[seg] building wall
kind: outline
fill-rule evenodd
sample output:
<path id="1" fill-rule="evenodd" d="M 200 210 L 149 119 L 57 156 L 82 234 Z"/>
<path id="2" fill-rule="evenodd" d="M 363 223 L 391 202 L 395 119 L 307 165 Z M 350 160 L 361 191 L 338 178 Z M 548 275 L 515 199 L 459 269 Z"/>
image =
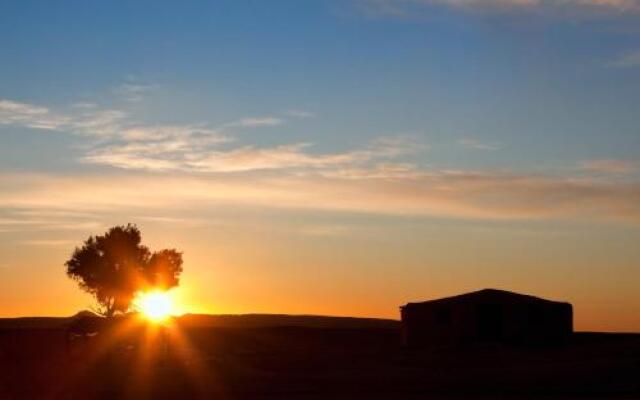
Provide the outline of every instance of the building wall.
<path id="1" fill-rule="evenodd" d="M 485 301 L 478 299 L 457 302 L 437 301 L 432 303 L 410 304 L 401 309 L 403 337 L 405 344 L 412 346 L 444 345 L 464 342 L 485 341 L 532 344 L 548 344 L 557 343 L 567 340 L 573 331 L 571 304 L 542 301 Z"/>

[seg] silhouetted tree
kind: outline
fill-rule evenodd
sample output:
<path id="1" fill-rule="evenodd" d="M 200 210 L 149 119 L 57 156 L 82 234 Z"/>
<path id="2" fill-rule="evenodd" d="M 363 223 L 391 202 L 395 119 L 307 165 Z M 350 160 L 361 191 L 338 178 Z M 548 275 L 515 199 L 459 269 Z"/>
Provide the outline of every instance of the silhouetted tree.
<path id="1" fill-rule="evenodd" d="M 78 283 L 81 288 L 94 296 L 98 304 L 97 312 L 109 318 L 118 312 L 127 312 L 136 292 L 154 288 L 166 290 L 179 284 L 179 276 L 182 271 L 182 254 L 174 249 L 167 249 L 152 253 L 146 246 L 141 245 L 141 234 L 136 225 L 128 224 L 124 226 L 116 226 L 110 229 L 102 236 L 90 236 L 83 244 L 82 248 L 76 248 L 71 258 L 65 263 L 67 275 Z"/>

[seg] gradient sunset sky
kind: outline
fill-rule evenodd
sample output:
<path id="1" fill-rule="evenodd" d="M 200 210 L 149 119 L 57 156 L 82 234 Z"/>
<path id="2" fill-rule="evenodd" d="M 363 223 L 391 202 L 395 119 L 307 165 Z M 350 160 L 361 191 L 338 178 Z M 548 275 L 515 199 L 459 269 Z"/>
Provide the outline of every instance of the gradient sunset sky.
<path id="1" fill-rule="evenodd" d="M 170 247 L 184 251 L 185 271 L 177 293 L 183 311 L 215 313 L 296 313 L 399 318 L 399 305 L 492 286 L 574 303 L 576 329 L 640 331 L 640 0 L 390 0 L 280 1 L 15 1 L 0 1 L 0 316 L 70 315 L 93 304 L 65 274 L 64 263 L 83 240 L 116 224 L 137 223 L 151 249 Z"/>

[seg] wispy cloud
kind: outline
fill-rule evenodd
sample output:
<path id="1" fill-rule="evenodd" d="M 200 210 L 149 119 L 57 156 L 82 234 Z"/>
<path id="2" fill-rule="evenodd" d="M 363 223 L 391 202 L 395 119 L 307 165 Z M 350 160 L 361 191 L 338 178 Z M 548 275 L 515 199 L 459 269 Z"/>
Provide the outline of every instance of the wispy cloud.
<path id="1" fill-rule="evenodd" d="M 120 135 L 124 142 L 139 142 L 143 141 L 152 145 L 158 142 L 167 141 L 171 144 L 176 142 L 191 146 L 203 146 L 231 142 L 233 138 L 221 133 L 217 130 L 198 125 L 158 125 L 154 126 L 148 125 L 146 126 L 137 126 L 123 130 Z"/>
<path id="2" fill-rule="evenodd" d="M 26 240 L 18 242 L 18 244 L 22 245 L 42 247 L 57 247 L 72 248 L 77 243 L 72 240 L 56 239 L 34 239 L 32 240 Z"/>
<path id="3" fill-rule="evenodd" d="M 640 164 L 634 161 L 628 160 L 622 160 L 602 159 L 600 160 L 593 160 L 585 161 L 580 164 L 580 168 L 585 171 L 595 173 L 620 174 L 629 174 L 635 172 L 640 168 Z"/>
<path id="4" fill-rule="evenodd" d="M 640 0 L 361 0 L 360 4 L 366 12 L 399 17 L 406 17 L 422 11 L 424 7 L 439 6 L 466 11 L 512 12 L 525 12 L 561 16 L 592 15 L 620 15 L 624 13 L 640 13 Z"/>
<path id="5" fill-rule="evenodd" d="M 248 128 L 265 127 L 276 126 L 281 125 L 285 122 L 282 118 L 270 116 L 264 117 L 248 117 L 240 119 L 224 125 L 225 128 L 234 127 L 244 127 Z"/>
<path id="6" fill-rule="evenodd" d="M 76 134 L 90 136 L 102 136 L 117 135 L 121 130 L 123 122 L 128 114 L 120 110 L 102 109 L 94 107 L 74 107 L 78 112 L 72 114 L 55 112 L 46 107 L 4 99 L 0 99 L 0 124 L 17 126 L 35 129 L 66 131 Z"/>
<path id="7" fill-rule="evenodd" d="M 323 176 L 347 179 L 375 179 L 418 178 L 424 175 L 424 172 L 411 163 L 403 163 L 384 162 L 378 163 L 371 166 L 346 166 L 342 168 L 322 172 Z"/>
<path id="8" fill-rule="evenodd" d="M 53 114 L 48 108 L 20 102 L 4 99 L 0 99 L 0 124 L 7 125 L 17 125 L 36 129 L 55 130 L 69 123 L 68 118 Z"/>
<path id="9" fill-rule="evenodd" d="M 103 138 L 117 136 L 123 131 L 125 121 L 128 116 L 126 112 L 118 110 L 102 109 L 92 109 L 78 115 L 71 116 L 67 116 L 68 123 L 57 128 L 60 129 L 66 129 L 73 133 L 87 136 Z"/>
<path id="10" fill-rule="evenodd" d="M 640 50 L 632 50 L 634 51 L 629 51 L 622 54 L 612 61 L 607 63 L 606 66 L 614 68 L 631 68 L 640 67 Z"/>
<path id="11" fill-rule="evenodd" d="M 143 84 L 132 82 L 126 82 L 116 87 L 113 91 L 116 95 L 122 98 L 127 101 L 132 102 L 139 102 L 143 100 L 147 94 L 149 94 L 160 87 L 156 84 Z"/>
<path id="12" fill-rule="evenodd" d="M 423 170 L 420 175 L 390 179 L 373 177 L 365 179 L 347 179 L 311 174 L 300 176 L 293 174 L 281 174 L 268 176 L 249 173 L 213 176 L 138 174 L 112 176 L 98 175 L 53 176 L 43 175 L 0 175 L 0 185 L 5 188 L 0 203 L 0 207 L 30 209 L 64 209 L 77 211 L 112 212 L 119 210 L 151 212 L 170 209 L 204 210 L 224 206 L 242 206 L 279 208 L 292 210 L 309 209 L 345 212 L 425 216 L 474 219 L 520 220 L 525 219 L 577 219 L 585 221 L 615 221 L 640 225 L 640 182 L 621 182 L 607 183 L 599 180 L 577 179 L 521 174 L 496 173 L 488 171 L 457 171 Z"/>
<path id="13" fill-rule="evenodd" d="M 76 102 L 78 103 L 73 103 L 72 106 L 73 108 L 82 109 L 93 109 L 98 108 L 98 105 L 94 103 L 86 102 Z"/>
<path id="14" fill-rule="evenodd" d="M 640 222 L 640 183 L 628 180 L 608 182 L 602 179 L 576 179 L 528 174 L 497 173 L 489 171 L 447 171 L 425 168 L 409 161 L 414 153 L 427 150 L 428 146 L 410 137 L 396 136 L 378 138 L 361 147 L 342 151 L 320 152 L 310 143 L 298 142 L 262 147 L 236 144 L 228 131 L 201 125 L 151 125 L 135 124 L 127 113 L 98 107 L 78 108 L 67 114 L 54 112 L 47 108 L 4 99 L 0 103 L 0 124 L 58 130 L 88 137 L 92 140 L 81 161 L 131 170 L 127 173 L 64 176 L 11 174 L 0 175 L 0 185 L 3 189 L 0 208 L 36 211 L 57 210 L 94 213 L 125 209 L 138 210 L 148 215 L 167 207 L 208 207 L 213 204 L 248 205 L 264 207 L 325 209 L 339 211 L 474 218 L 516 219 L 533 218 L 579 218 Z M 28 226 L 70 228 L 97 222 L 92 218 L 83 218 L 69 224 L 68 218 L 23 218 L 1 214 L 0 229 L 15 229 Z M 591 172 L 626 173 L 635 167 L 626 161 L 597 160 L 583 163 L 582 168 Z M 467 140 L 460 145 L 487 150 L 495 149 L 499 145 Z M 170 175 L 148 173 L 157 171 L 173 171 Z"/>
<path id="15" fill-rule="evenodd" d="M 304 235 L 318 237 L 329 237 L 344 236 L 348 234 L 350 230 L 347 226 L 339 225 L 314 225 L 310 226 L 307 226 L 300 229 L 299 232 Z"/>
<path id="16" fill-rule="evenodd" d="M 173 217 L 163 216 L 156 216 L 144 215 L 134 217 L 134 220 L 149 221 L 154 223 L 165 224 L 173 226 L 178 225 L 190 227 L 198 227 L 206 225 L 211 223 L 211 221 L 207 219 L 197 218 Z"/>
<path id="17" fill-rule="evenodd" d="M 341 166 L 356 165 L 379 159 L 388 159 L 416 151 L 419 146 L 411 143 L 405 138 L 379 138 L 363 149 L 334 153 L 314 154 L 309 151 L 313 144 L 307 143 L 296 143 L 263 148 L 244 146 L 228 149 L 217 149 L 206 144 L 215 145 L 224 141 L 225 137 L 211 136 L 211 143 L 195 143 L 191 138 L 172 137 L 156 141 L 136 142 L 126 142 L 93 150 L 80 160 L 86 163 L 102 164 L 126 169 L 169 170 L 199 172 L 238 172 L 256 170 L 299 169 L 320 169 Z"/>
<path id="18" fill-rule="evenodd" d="M 68 209 L 46 208 L 41 208 L 5 207 L 0 214 L 0 232 L 15 232 L 26 231 L 30 232 L 39 231 L 67 231 L 92 229 L 100 226 L 95 213 L 83 213 Z"/>
<path id="19" fill-rule="evenodd" d="M 286 115 L 291 117 L 298 118 L 313 118 L 317 115 L 315 113 L 308 111 L 296 109 L 290 109 L 285 112 Z"/>
<path id="20" fill-rule="evenodd" d="M 492 143 L 482 142 L 475 139 L 469 138 L 462 138 L 457 140 L 457 143 L 465 148 L 479 150 L 493 151 L 502 149 L 502 144 L 494 142 Z"/>
<path id="21" fill-rule="evenodd" d="M 249 146 L 227 151 L 212 152 L 199 160 L 188 162 L 189 167 L 208 172 L 233 172 L 255 170 L 312 167 L 320 167 L 352 161 L 353 155 L 348 153 L 342 154 L 335 154 L 313 155 L 304 151 L 312 145 L 308 143 L 298 143 L 287 145 L 282 145 L 270 148 L 256 148 Z"/>
<path id="22" fill-rule="evenodd" d="M 64 114 L 55 113 L 44 107 L 4 100 L 0 104 L 0 123 L 34 128 L 45 126 L 49 129 L 67 132 L 86 137 L 92 140 L 84 149 L 86 153 L 78 160 L 83 163 L 96 164 L 131 170 L 208 172 L 209 173 L 288 169 L 324 169 L 334 167 L 354 167 L 373 162 L 388 160 L 425 149 L 425 146 L 407 137 L 386 137 L 378 138 L 362 148 L 340 152 L 322 153 L 313 152 L 313 144 L 302 142 L 287 143 L 268 147 L 258 147 L 250 145 L 221 146 L 233 142 L 235 138 L 228 133 L 232 127 L 250 127 L 275 126 L 285 123 L 283 119 L 275 117 L 245 118 L 224 125 L 217 129 L 202 125 L 136 125 L 129 114 L 119 110 L 90 107 L 80 107 L 73 113 Z"/>

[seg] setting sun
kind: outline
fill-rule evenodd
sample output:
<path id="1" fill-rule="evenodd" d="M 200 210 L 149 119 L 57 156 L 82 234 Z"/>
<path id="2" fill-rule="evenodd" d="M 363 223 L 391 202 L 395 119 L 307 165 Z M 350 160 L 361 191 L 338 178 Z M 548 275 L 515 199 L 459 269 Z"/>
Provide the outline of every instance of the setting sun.
<path id="1" fill-rule="evenodd" d="M 146 292 L 139 294 L 134 303 L 136 308 L 144 315 L 144 317 L 152 321 L 161 321 L 166 319 L 175 313 L 175 309 L 172 298 L 168 292 L 156 291 Z"/>

